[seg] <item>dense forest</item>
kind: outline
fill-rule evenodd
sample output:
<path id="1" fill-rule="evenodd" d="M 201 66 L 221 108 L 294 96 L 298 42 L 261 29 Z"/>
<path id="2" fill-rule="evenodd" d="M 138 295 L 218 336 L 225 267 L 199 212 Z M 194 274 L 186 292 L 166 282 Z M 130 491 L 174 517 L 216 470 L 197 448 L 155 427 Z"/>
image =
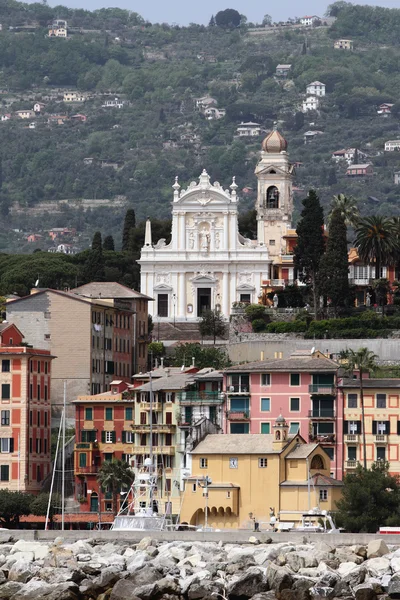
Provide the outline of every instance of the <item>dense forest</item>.
<path id="1" fill-rule="evenodd" d="M 256 121 L 265 132 L 276 124 L 288 140 L 291 160 L 299 163 L 296 176 L 296 210 L 309 187 L 317 188 L 325 207 L 335 193 L 348 193 L 358 198 L 361 214 L 400 215 L 400 187 L 394 184 L 394 173 L 400 169 L 399 152 L 384 152 L 384 142 L 400 136 L 400 10 L 354 5 L 339 0 L 328 9 L 336 20 L 332 25 L 309 28 L 244 24 L 230 28 L 192 24 L 187 27 L 148 23 L 135 13 L 118 9 L 90 11 L 3 0 L 0 5 L 0 115 L 12 114 L 10 120 L 0 121 L 0 251 L 28 252 L 53 245 L 44 232 L 54 227 L 76 228 L 75 244 L 82 249 L 89 247 L 94 230 L 114 235 L 116 247 L 120 248 L 122 221 L 127 208 L 134 208 L 138 220 L 150 217 L 169 218 L 173 179 L 177 174 L 183 187 L 198 176 L 205 167 L 213 179 L 227 186 L 234 174 L 242 192 L 240 206 L 243 213 L 253 207 L 255 196 L 254 170 L 263 134 L 246 140 L 237 136 L 237 127 L 243 121 Z M 332 152 L 353 146 L 364 152 L 375 173 L 370 178 L 347 178 L 347 164 L 332 161 Z M 317 111 L 301 112 L 307 84 L 316 80 L 326 83 L 326 93 Z M 216 99 L 218 107 L 226 109 L 226 117 L 208 121 L 196 106 L 196 98 L 208 95 Z M 50 39 L 47 34 L 53 19 L 67 19 L 69 39 Z M 28 126 L 29 121 L 15 117 L 15 111 L 32 108 L 36 100 L 45 105 L 41 113 L 32 117 L 34 128 Z M 333 42 L 342 36 L 354 39 L 354 52 L 334 49 Z M 78 91 L 85 96 L 85 103 L 63 102 L 64 91 Z M 87 121 L 69 119 L 61 125 L 48 119 L 53 115 L 71 116 L 83 113 Z M 99 209 L 78 204 L 84 199 L 106 199 L 110 202 Z M 275 70 L 279 63 L 292 64 L 288 78 L 276 77 Z M 106 99 L 118 97 L 126 103 L 120 108 L 103 108 Z M 376 114 L 382 102 L 393 104 L 390 116 Z M 304 144 L 304 133 L 310 130 L 321 131 L 310 143 Z M 25 240 L 30 233 L 43 233 L 41 240 L 33 244 Z"/>

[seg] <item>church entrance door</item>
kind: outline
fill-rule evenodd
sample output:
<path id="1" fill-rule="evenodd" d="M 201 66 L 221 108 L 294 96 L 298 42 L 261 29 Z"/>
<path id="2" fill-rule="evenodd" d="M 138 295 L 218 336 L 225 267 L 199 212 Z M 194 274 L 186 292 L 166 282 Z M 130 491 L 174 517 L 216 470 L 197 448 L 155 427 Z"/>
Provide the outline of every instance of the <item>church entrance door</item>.
<path id="1" fill-rule="evenodd" d="M 203 312 L 211 309 L 211 288 L 198 288 L 197 293 L 197 316 L 200 317 L 202 316 Z"/>

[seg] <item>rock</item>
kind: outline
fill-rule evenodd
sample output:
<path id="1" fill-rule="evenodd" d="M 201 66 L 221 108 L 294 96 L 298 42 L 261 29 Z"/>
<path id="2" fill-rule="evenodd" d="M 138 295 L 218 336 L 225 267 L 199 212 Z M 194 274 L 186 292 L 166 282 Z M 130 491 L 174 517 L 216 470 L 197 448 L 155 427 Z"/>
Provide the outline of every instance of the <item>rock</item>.
<path id="1" fill-rule="evenodd" d="M 150 557 L 154 557 L 158 555 L 159 553 L 158 549 L 157 548 L 153 546 L 149 546 L 146 550 L 146 554 Z"/>
<path id="2" fill-rule="evenodd" d="M 110 596 L 110 600 L 139 600 L 139 598 L 133 594 L 132 582 L 126 579 L 120 579 L 114 586 Z"/>
<path id="3" fill-rule="evenodd" d="M 96 555 L 103 556 L 108 556 L 114 554 L 120 554 L 120 555 L 124 553 L 124 549 L 117 545 L 113 543 L 107 543 L 105 544 L 100 546 L 96 546 L 96 548 L 92 550 L 94 551 Z"/>
<path id="4" fill-rule="evenodd" d="M 13 600 L 41 600 L 43 597 L 48 595 L 53 590 L 52 586 L 42 581 L 32 580 L 27 583 L 23 586 L 17 591 L 12 596 Z"/>
<path id="5" fill-rule="evenodd" d="M 23 587 L 23 583 L 13 582 L 7 582 L 0 586 L 0 598 L 3 599 L 9 599 L 15 594 Z"/>
<path id="6" fill-rule="evenodd" d="M 140 551 L 131 556 L 124 556 L 126 560 L 127 568 L 128 572 L 132 573 L 142 568 L 149 559 L 149 557 L 146 552 Z"/>
<path id="7" fill-rule="evenodd" d="M 368 583 L 364 583 L 355 587 L 353 591 L 354 593 L 355 600 L 376 600 L 377 596 L 375 591 L 372 585 Z"/>
<path id="8" fill-rule="evenodd" d="M 227 560 L 229 563 L 240 562 L 244 558 L 250 557 L 253 558 L 257 549 L 253 546 L 249 547 L 241 546 L 235 546 L 227 552 Z"/>
<path id="9" fill-rule="evenodd" d="M 251 544 L 257 545 L 260 544 L 260 540 L 254 536 L 250 536 L 248 542 Z"/>
<path id="10" fill-rule="evenodd" d="M 152 566 L 148 566 L 150 567 L 145 567 L 133 573 L 129 574 L 127 580 L 130 580 L 132 587 L 139 587 L 145 585 L 154 583 L 162 579 L 162 574 Z"/>
<path id="11" fill-rule="evenodd" d="M 54 545 L 50 548 L 48 556 L 45 559 L 45 566 L 58 567 L 66 567 L 68 563 L 74 556 L 73 551 L 69 548 L 65 548 L 59 545 Z M 79 553 L 77 551 L 77 556 Z"/>
<path id="12" fill-rule="evenodd" d="M 54 588 L 52 585 L 52 592 L 44 598 L 46 600 L 78 600 L 79 596 L 79 587 L 75 583 L 71 582 L 66 582 L 58 585 Z M 96 600 L 100 600 L 100 596 L 98 596 Z"/>
<path id="13" fill-rule="evenodd" d="M 195 583 L 203 582 L 211 579 L 211 573 L 207 570 L 201 570 L 191 575 L 184 577 L 180 580 L 180 586 L 183 594 L 185 594 L 191 585 Z"/>
<path id="14" fill-rule="evenodd" d="M 311 588 L 310 587 L 309 594 L 310 592 L 310 597 L 315 600 L 329 599 L 334 597 L 334 589 L 330 587 L 326 586 L 315 586 Z"/>
<path id="15" fill-rule="evenodd" d="M 367 550 L 366 546 L 362 545 L 355 545 L 350 547 L 353 553 L 363 558 L 367 558 Z"/>
<path id="16" fill-rule="evenodd" d="M 310 596 L 309 590 L 313 587 L 315 582 L 311 579 L 300 577 L 302 578 L 295 579 L 293 589 L 296 593 L 296 600 L 309 600 Z"/>
<path id="17" fill-rule="evenodd" d="M 259 565 L 261 565 L 269 561 L 275 560 L 280 554 L 280 550 L 274 545 L 269 546 L 269 547 L 261 549 L 257 548 L 254 554 L 254 562 Z"/>
<path id="18" fill-rule="evenodd" d="M 400 575 L 395 574 L 391 579 L 388 585 L 388 590 L 387 590 L 390 597 L 396 599 L 400 598 Z"/>
<path id="19" fill-rule="evenodd" d="M 132 592 L 142 600 L 153 600 L 155 596 L 156 588 L 156 583 L 151 583 L 153 584 L 144 585 L 133 589 Z"/>
<path id="20" fill-rule="evenodd" d="M 396 573 L 400 571 L 400 556 L 396 556 L 395 554 L 390 560 L 390 565 L 393 572 L 394 573 Z"/>
<path id="21" fill-rule="evenodd" d="M 188 599 L 191 600 L 216 600 L 217 596 L 222 596 L 224 591 L 224 587 L 221 581 L 214 581 L 204 580 L 201 582 L 196 582 L 191 585 L 187 593 Z"/>
<path id="22" fill-rule="evenodd" d="M 273 591 L 269 591 L 263 593 L 257 594 L 254 596 L 253 596 L 252 600 L 276 600 L 276 597 L 274 592 Z"/>
<path id="23" fill-rule="evenodd" d="M 157 581 L 155 585 L 155 593 L 158 597 L 158 595 L 167 595 L 165 594 L 179 596 L 181 593 L 181 589 L 178 581 L 170 577 L 166 577 Z"/>
<path id="24" fill-rule="evenodd" d="M 373 577 L 378 577 L 383 575 L 388 572 L 391 572 L 391 564 L 388 558 L 382 557 L 375 558 L 371 558 L 364 562 L 364 566 L 367 570 L 367 573 Z"/>
<path id="25" fill-rule="evenodd" d="M 180 547 L 174 547 L 170 549 L 170 553 L 173 558 L 179 561 L 183 561 L 186 557 L 186 552 L 184 548 Z"/>
<path id="26" fill-rule="evenodd" d="M 10 555 L 7 560 L 6 563 L 7 566 L 11 566 L 13 564 L 18 561 L 24 561 L 29 563 L 33 562 L 35 558 L 34 553 L 35 552 L 29 551 L 22 551 L 20 552 L 14 552 L 16 553 Z"/>
<path id="27" fill-rule="evenodd" d="M 293 576 L 291 572 L 285 567 L 277 567 L 271 563 L 267 569 L 267 577 L 269 588 L 275 590 L 275 592 L 279 592 L 287 588 L 291 588 L 293 583 Z"/>
<path id="28" fill-rule="evenodd" d="M 21 560 L 19 560 L 12 565 L 8 574 L 8 581 L 15 581 L 23 583 L 27 583 L 40 569 L 39 567 L 35 566 L 31 563 Z"/>
<path id="29" fill-rule="evenodd" d="M 137 546 L 137 550 L 141 551 L 145 550 L 152 545 L 152 538 L 148 536 L 147 536 L 143 538 L 142 539 Z"/>
<path id="30" fill-rule="evenodd" d="M 336 585 L 340 579 L 339 575 L 338 574 L 334 572 L 326 571 L 319 579 L 317 583 L 318 588 L 319 587 L 330 587 L 335 588 Z"/>
<path id="31" fill-rule="evenodd" d="M 268 591 L 268 583 L 261 570 L 257 569 L 245 573 L 241 576 L 230 581 L 227 587 L 227 595 L 232 596 L 237 596 L 250 598 L 256 594 Z"/>
<path id="32" fill-rule="evenodd" d="M 279 594 L 279 596 L 280 600 L 297 600 L 298 598 L 297 592 L 295 590 L 291 589 L 283 589 Z"/>
<path id="33" fill-rule="evenodd" d="M 91 562 L 90 563 L 86 563 L 80 566 L 83 573 L 87 575 L 99 575 L 104 567 L 101 563 Z"/>
<path id="34" fill-rule="evenodd" d="M 342 565 L 340 565 L 338 571 L 342 576 L 343 581 L 349 584 L 353 588 L 358 585 L 364 582 L 366 574 L 366 570 L 364 566 L 357 565 L 352 569 L 348 570 L 347 573 L 343 574 L 340 571 Z M 345 564 L 347 563 L 342 563 Z"/>
<path id="35" fill-rule="evenodd" d="M 389 549 L 383 539 L 378 539 L 376 540 L 372 540 L 368 543 L 367 550 L 367 558 L 374 558 L 383 556 L 389 553 Z"/>
<path id="36" fill-rule="evenodd" d="M 122 568 L 115 565 L 108 567 L 104 568 L 101 572 L 93 581 L 95 588 L 100 590 L 105 589 L 113 585 L 121 578 L 122 574 Z"/>
<path id="37" fill-rule="evenodd" d="M 84 541 L 85 540 L 77 540 L 75 543 L 64 546 L 66 550 L 70 550 L 74 555 L 83 554 L 92 554 L 94 553 L 94 549 L 89 543 Z M 96 554 L 101 554 L 101 552 L 97 550 Z"/>
<path id="38" fill-rule="evenodd" d="M 38 574 L 41 580 L 45 581 L 53 585 L 56 584 L 60 584 L 72 581 L 73 582 L 78 583 L 83 580 L 85 576 L 81 571 L 77 570 L 73 570 L 62 568 L 55 568 L 45 567 L 40 570 Z"/>

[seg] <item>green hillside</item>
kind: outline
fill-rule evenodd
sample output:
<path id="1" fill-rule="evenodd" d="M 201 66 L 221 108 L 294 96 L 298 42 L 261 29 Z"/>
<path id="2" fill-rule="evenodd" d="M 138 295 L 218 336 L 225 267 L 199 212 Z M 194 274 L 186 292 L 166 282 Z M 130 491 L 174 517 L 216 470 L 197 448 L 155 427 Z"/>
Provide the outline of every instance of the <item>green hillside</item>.
<path id="1" fill-rule="evenodd" d="M 248 25 L 233 30 L 195 25 L 184 27 L 145 23 L 138 14 L 111 8 L 92 12 L 5 0 L 0 5 L 0 115 L 12 114 L 11 120 L 0 121 L 0 208 L 1 212 L 0 251 L 29 251 L 36 246 L 25 242 L 26 235 L 56 227 L 76 227 L 79 247 L 84 248 L 95 230 L 114 235 L 118 248 L 123 215 L 127 207 L 134 207 L 139 221 L 147 217 L 169 218 L 173 178 L 177 175 L 183 187 L 207 168 L 212 178 L 228 186 L 234 174 L 241 190 L 241 210 L 252 208 L 255 197 L 255 179 L 253 172 L 262 138 L 238 139 L 236 130 L 241 121 L 255 121 L 268 131 L 276 122 L 289 143 L 290 160 L 302 163 L 297 170 L 296 208 L 308 187 L 318 188 L 323 204 L 327 205 L 333 194 L 344 192 L 358 197 L 362 214 L 400 215 L 400 187 L 394 184 L 394 174 L 400 167 L 398 152 L 384 152 L 384 141 L 400 138 L 400 67 L 400 10 L 335 3 L 330 13 L 338 18 L 333 25 L 308 28 L 297 26 L 256 27 Z M 374 170 L 373 177 L 353 179 L 346 176 L 346 165 L 332 161 L 332 152 L 352 146 L 365 153 Z M 317 80 L 326 84 L 326 93 L 317 112 L 301 113 L 307 83 Z M 196 107 L 196 99 L 208 95 L 217 100 L 218 107 L 226 109 L 226 116 L 218 120 L 207 120 Z M 67 19 L 69 39 L 54 39 L 46 36 L 53 19 Z M 36 100 L 46 105 L 40 114 L 27 119 L 17 118 L 15 111 L 32 108 Z M 333 41 L 343 36 L 354 40 L 354 52 L 333 49 Z M 88 120 L 68 119 L 64 124 L 48 123 L 52 115 L 71 116 L 82 113 Z M 274 71 L 280 62 L 293 65 L 287 79 L 277 78 Z M 78 91 L 85 96 L 85 102 L 62 102 L 66 91 Z M 384 102 L 394 104 L 391 116 L 377 115 L 377 107 Z M 106 101 L 117 97 L 126 103 L 122 108 L 103 108 Z M 310 130 L 323 132 L 304 145 L 304 133 Z M 80 202 L 84 200 L 110 200 L 100 208 Z M 52 244 L 45 236 L 38 246 L 45 248 Z"/>

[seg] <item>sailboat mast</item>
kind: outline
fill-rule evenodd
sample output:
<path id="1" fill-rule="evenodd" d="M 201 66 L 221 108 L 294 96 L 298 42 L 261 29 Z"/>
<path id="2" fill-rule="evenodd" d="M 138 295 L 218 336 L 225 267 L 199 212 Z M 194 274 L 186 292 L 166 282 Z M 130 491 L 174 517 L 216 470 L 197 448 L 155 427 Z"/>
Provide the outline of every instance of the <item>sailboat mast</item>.
<path id="1" fill-rule="evenodd" d="M 56 449 L 54 461 L 54 464 L 52 476 L 48 504 L 46 517 L 45 524 L 45 530 L 47 530 L 49 520 L 50 510 L 52 498 L 53 490 L 54 486 L 55 474 L 57 467 L 60 440 L 63 420 L 64 418 L 64 413 L 62 413 L 59 430 L 58 433 Z"/>
<path id="2" fill-rule="evenodd" d="M 62 495 L 61 504 L 62 514 L 61 525 L 61 529 L 64 530 L 65 526 L 65 434 L 66 412 L 66 381 L 64 381 L 63 407 L 62 435 L 62 492 L 61 490 Z"/>
<path id="3" fill-rule="evenodd" d="M 150 479 L 150 501 L 151 505 L 150 508 L 153 509 L 153 487 L 152 483 L 153 471 L 153 396 L 152 377 L 152 373 L 150 370 L 149 388 L 150 386 L 150 410 L 149 414 L 150 422 L 150 458 L 151 464 L 149 469 Z"/>

